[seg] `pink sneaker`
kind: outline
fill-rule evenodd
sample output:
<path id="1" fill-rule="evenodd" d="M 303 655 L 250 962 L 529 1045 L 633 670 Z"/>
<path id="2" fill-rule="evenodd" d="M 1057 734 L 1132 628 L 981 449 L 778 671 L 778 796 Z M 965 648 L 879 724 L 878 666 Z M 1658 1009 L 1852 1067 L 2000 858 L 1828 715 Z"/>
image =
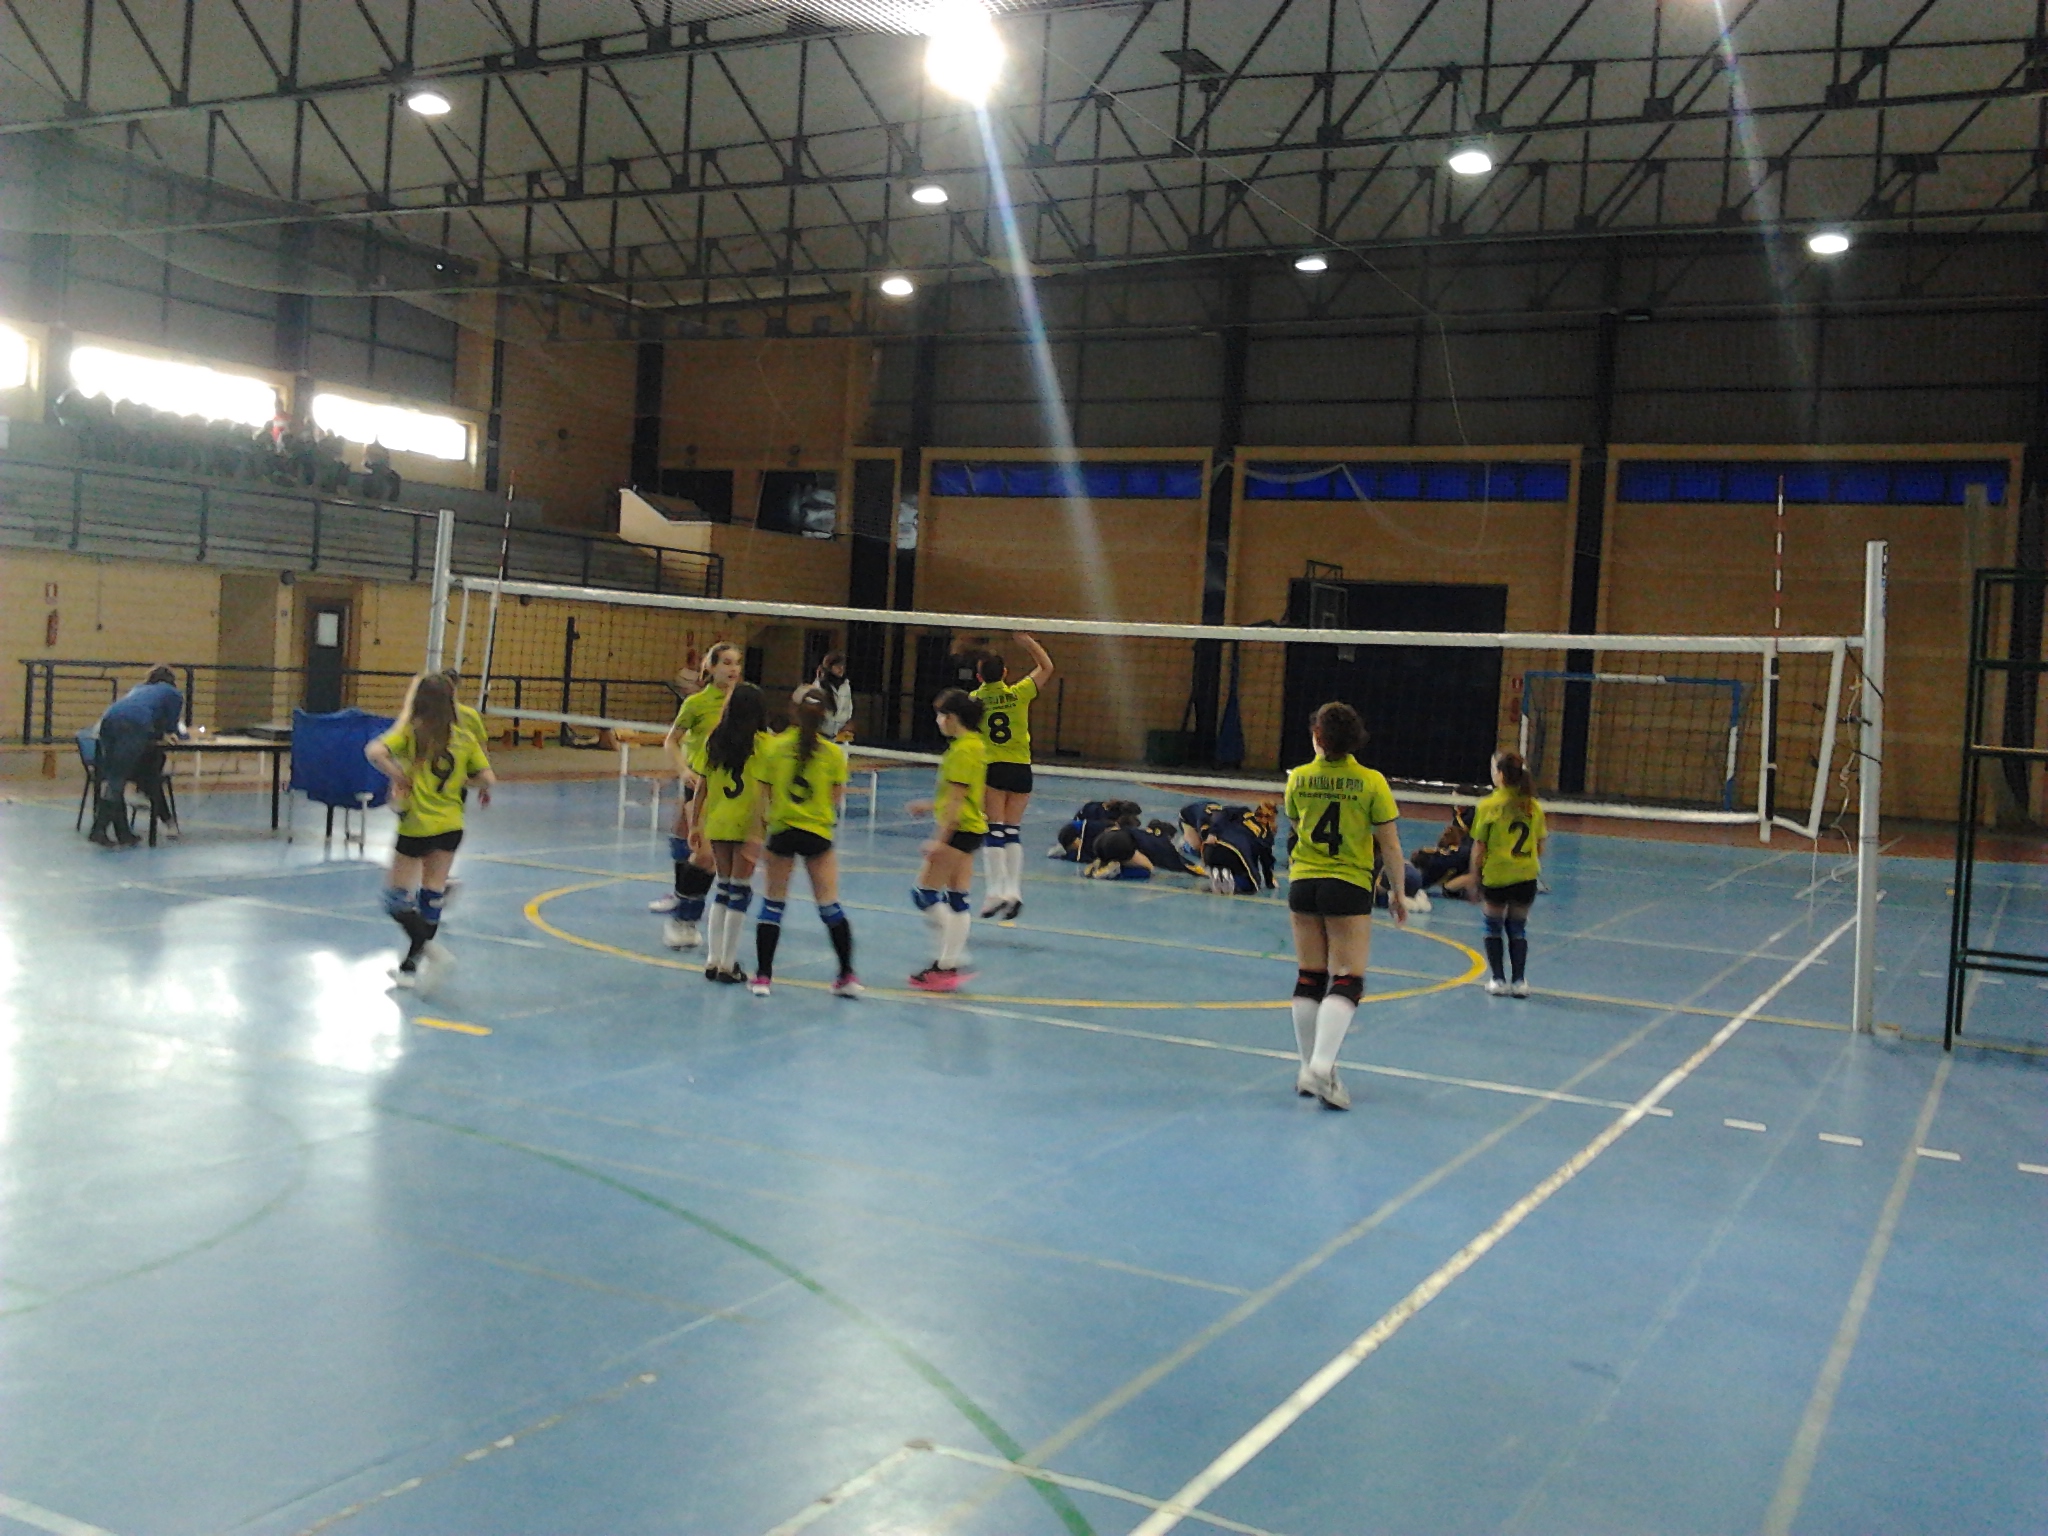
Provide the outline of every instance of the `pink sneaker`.
<path id="1" fill-rule="evenodd" d="M 863 995 L 864 989 L 854 972 L 847 972 L 842 975 L 832 984 L 831 992 L 834 997 L 843 998 L 857 998 Z"/>
<path id="2" fill-rule="evenodd" d="M 909 985 L 918 990 L 937 993 L 949 993 L 958 991 L 963 978 L 957 969 L 943 968 L 933 965 L 909 977 Z"/>

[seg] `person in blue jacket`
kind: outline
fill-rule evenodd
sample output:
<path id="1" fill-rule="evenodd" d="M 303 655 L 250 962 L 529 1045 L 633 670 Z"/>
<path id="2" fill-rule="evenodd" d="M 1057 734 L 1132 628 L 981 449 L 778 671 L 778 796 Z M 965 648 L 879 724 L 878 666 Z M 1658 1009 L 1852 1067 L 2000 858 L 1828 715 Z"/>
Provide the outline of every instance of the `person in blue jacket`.
<path id="1" fill-rule="evenodd" d="M 96 764 L 99 771 L 99 790 L 90 840 L 105 847 L 129 847 L 140 841 L 129 822 L 124 790 L 130 780 L 138 781 L 150 796 L 160 822 L 170 822 L 161 782 L 161 739 L 180 732 L 185 702 L 170 666 L 161 664 L 151 667 L 145 682 L 112 704 L 101 717 L 97 730 Z"/>

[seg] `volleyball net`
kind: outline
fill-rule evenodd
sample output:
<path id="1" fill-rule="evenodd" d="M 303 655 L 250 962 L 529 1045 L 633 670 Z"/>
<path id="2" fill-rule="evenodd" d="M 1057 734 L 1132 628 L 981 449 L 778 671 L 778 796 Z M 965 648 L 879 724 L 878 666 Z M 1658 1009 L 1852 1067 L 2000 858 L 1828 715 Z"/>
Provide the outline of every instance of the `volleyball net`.
<path id="1" fill-rule="evenodd" d="M 489 716 L 575 743 L 607 731 L 664 731 L 712 644 L 741 645 L 747 677 L 770 693 L 771 714 L 835 652 L 847 655 L 862 753 L 879 761 L 928 761 L 941 745 L 930 702 L 945 687 L 975 687 L 974 664 L 993 652 L 1021 676 L 1031 665 L 1015 633 L 1032 632 L 1053 656 L 1057 672 L 1030 712 L 1033 754 L 1039 776 L 1140 781 L 1275 797 L 1287 768 L 1312 756 L 1307 723 L 1316 706 L 1335 698 L 1357 706 L 1372 738 L 1366 756 L 1410 803 L 1466 804 L 1486 791 L 1495 750 L 1521 750 L 1552 810 L 1635 820 L 1756 825 L 1814 839 L 1838 823 L 1856 793 L 1861 762 L 1862 638 L 1496 634 L 1142 624 L 1037 617 L 873 610 L 624 592 L 467 577 L 453 580 L 439 637 L 442 659 L 465 675 L 464 694 Z"/>

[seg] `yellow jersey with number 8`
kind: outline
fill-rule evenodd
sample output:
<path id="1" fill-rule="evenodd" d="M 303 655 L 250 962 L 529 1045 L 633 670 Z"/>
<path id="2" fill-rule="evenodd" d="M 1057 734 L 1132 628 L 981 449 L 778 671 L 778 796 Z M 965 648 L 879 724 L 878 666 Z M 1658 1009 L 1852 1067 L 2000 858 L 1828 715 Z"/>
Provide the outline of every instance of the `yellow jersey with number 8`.
<path id="1" fill-rule="evenodd" d="M 1533 799 L 1522 801 L 1505 789 L 1497 789 L 1478 804 L 1471 823 L 1473 840 L 1484 848 L 1481 878 L 1482 886 L 1504 887 L 1538 879 L 1540 875 L 1539 845 L 1547 834 L 1542 806 Z"/>
<path id="2" fill-rule="evenodd" d="M 1336 879 L 1371 889 L 1378 869 L 1374 828 L 1397 819 L 1400 813 L 1388 782 L 1378 771 L 1363 767 L 1352 757 L 1333 759 L 1320 757 L 1289 772 L 1285 794 L 1285 809 L 1292 827 L 1289 880 Z"/>
<path id="3" fill-rule="evenodd" d="M 987 744 L 987 762 L 1031 763 L 1029 719 L 1030 706 L 1038 696 L 1038 685 L 1028 676 L 1014 684 L 1004 683 L 983 684 L 972 692 L 972 696 L 983 704 L 984 714 L 980 732 Z"/>

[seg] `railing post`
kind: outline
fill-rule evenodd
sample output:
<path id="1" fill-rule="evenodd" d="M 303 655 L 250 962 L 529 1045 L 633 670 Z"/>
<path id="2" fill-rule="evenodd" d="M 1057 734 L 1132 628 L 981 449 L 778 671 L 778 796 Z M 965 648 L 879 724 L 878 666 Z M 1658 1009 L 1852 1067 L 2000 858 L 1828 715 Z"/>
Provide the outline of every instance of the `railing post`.
<path id="1" fill-rule="evenodd" d="M 653 591 L 656 595 L 662 594 L 665 568 L 665 557 L 658 549 L 654 555 L 654 568 Z"/>
<path id="2" fill-rule="evenodd" d="M 53 739 L 53 702 L 55 682 L 55 665 L 51 664 L 45 667 L 43 713 L 43 741 L 46 745 Z"/>
<path id="3" fill-rule="evenodd" d="M 416 516 L 411 519 L 410 580 L 416 581 L 419 573 L 420 549 L 420 519 Z M 434 670 L 430 663 L 428 670 Z"/>
<path id="4" fill-rule="evenodd" d="M 202 486 L 199 491 L 198 532 L 198 548 L 195 559 L 203 563 L 207 558 L 209 543 L 210 505 L 210 487 Z"/>
<path id="5" fill-rule="evenodd" d="M 82 523 L 83 477 L 83 468 L 74 468 L 72 474 L 71 523 L 68 548 L 75 551 L 80 547 Z"/>
<path id="6" fill-rule="evenodd" d="M 584 538 L 581 542 L 581 584 L 587 588 L 590 584 L 591 568 L 591 555 L 592 541 Z"/>
<path id="7" fill-rule="evenodd" d="M 309 502 L 312 510 L 311 527 L 311 537 L 309 569 L 317 571 L 320 565 L 322 522 L 321 509 L 322 504 L 317 498 Z"/>
<path id="8" fill-rule="evenodd" d="M 31 743 L 34 711 L 35 685 L 37 665 L 34 661 L 24 662 L 24 711 L 21 738 L 23 745 Z"/>

